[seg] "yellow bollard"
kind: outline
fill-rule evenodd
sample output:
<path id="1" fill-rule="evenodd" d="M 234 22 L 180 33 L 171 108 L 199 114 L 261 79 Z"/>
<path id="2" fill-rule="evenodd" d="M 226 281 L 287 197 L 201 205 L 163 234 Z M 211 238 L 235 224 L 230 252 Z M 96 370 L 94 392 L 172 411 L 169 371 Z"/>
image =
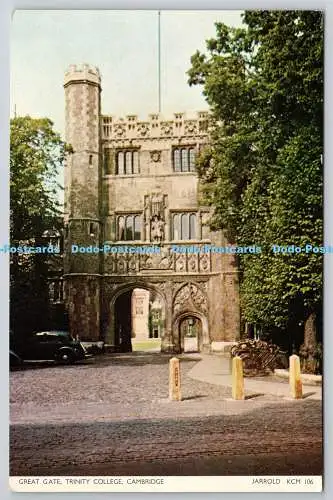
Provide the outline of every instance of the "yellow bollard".
<path id="1" fill-rule="evenodd" d="M 181 401 L 181 388 L 180 367 L 180 363 L 179 359 L 174 357 L 170 359 L 169 364 L 169 399 L 176 401 Z"/>
<path id="2" fill-rule="evenodd" d="M 291 395 L 292 399 L 302 399 L 303 396 L 302 391 L 302 386 L 300 366 L 300 359 L 297 355 L 293 355 L 289 357 L 289 380 Z"/>
<path id="3" fill-rule="evenodd" d="M 244 400 L 245 398 L 244 386 L 243 369 L 243 363 L 240 357 L 237 356 L 232 359 L 232 399 L 237 400 Z"/>

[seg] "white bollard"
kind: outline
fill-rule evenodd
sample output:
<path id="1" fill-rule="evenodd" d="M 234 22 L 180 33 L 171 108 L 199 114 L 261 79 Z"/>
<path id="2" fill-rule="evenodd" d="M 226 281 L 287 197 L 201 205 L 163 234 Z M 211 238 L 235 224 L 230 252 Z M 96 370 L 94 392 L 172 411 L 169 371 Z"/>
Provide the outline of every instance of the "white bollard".
<path id="1" fill-rule="evenodd" d="M 297 355 L 293 355 L 289 357 L 289 380 L 291 395 L 292 399 L 302 399 L 303 396 L 302 391 L 302 386 L 300 366 L 300 359 Z"/>
<path id="2" fill-rule="evenodd" d="M 238 355 L 232 359 L 232 399 L 237 400 L 244 400 L 245 398 L 244 384 L 243 371 L 243 364 L 242 360 Z"/>
<path id="3" fill-rule="evenodd" d="M 180 363 L 179 359 L 174 357 L 170 359 L 169 364 L 169 399 L 175 401 L 181 401 L 181 386 L 180 367 Z"/>

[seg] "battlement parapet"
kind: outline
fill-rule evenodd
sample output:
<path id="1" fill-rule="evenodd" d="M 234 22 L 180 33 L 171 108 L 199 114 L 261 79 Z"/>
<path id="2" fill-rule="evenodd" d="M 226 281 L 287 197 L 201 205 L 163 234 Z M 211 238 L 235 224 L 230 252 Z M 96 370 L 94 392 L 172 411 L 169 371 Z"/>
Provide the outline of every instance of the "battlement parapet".
<path id="1" fill-rule="evenodd" d="M 70 65 L 65 73 L 64 85 L 65 87 L 69 84 L 73 82 L 90 82 L 100 86 L 101 82 L 101 76 L 98 68 L 92 65 L 84 63 L 85 64 L 74 64 Z"/>
<path id="2" fill-rule="evenodd" d="M 115 117 L 111 115 L 102 115 L 102 137 L 106 140 L 130 138 L 128 139 L 160 138 L 166 138 L 184 136 L 206 136 L 209 131 L 209 111 L 199 111 L 194 115 L 190 116 L 183 113 L 174 113 L 173 119 L 167 119 L 159 113 L 151 113 L 145 121 L 139 120 L 137 115 L 128 115 L 125 117 Z"/>

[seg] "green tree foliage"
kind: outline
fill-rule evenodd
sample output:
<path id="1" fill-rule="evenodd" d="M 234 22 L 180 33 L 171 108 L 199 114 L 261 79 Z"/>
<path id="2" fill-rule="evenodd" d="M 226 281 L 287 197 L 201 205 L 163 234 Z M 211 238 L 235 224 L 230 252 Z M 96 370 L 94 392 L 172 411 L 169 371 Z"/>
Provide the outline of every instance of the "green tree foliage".
<path id="1" fill-rule="evenodd" d="M 10 135 L 10 198 L 11 220 L 10 230 L 12 241 L 26 240 L 40 236 L 45 230 L 50 228 L 50 223 L 59 213 L 59 204 L 57 200 L 57 194 L 60 188 L 56 180 L 58 171 L 64 160 L 65 146 L 60 137 L 53 129 L 53 123 L 48 118 L 36 119 L 27 116 L 25 117 L 18 117 L 11 120 Z"/>
<path id="2" fill-rule="evenodd" d="M 198 160 L 198 169 L 202 182 L 202 197 L 215 208 L 211 226 L 225 230 L 230 241 L 243 245 L 256 243 L 262 247 L 263 253 L 257 256 L 245 256 L 240 257 L 242 314 L 245 321 L 258 324 L 268 332 L 277 327 L 289 331 L 306 321 L 322 308 L 322 256 L 315 254 L 274 255 L 271 250 L 272 244 L 303 246 L 310 244 L 317 247 L 323 245 L 322 202 L 323 80 L 323 14 L 318 11 L 248 11 L 243 14 L 243 27 L 235 29 L 220 23 L 216 24 L 216 38 L 207 41 L 207 54 L 196 52 L 191 59 L 192 66 L 188 72 L 190 85 L 202 85 L 204 94 L 211 109 L 211 143 Z"/>
<path id="3" fill-rule="evenodd" d="M 35 119 L 28 116 L 13 118 L 10 124 L 10 244 L 16 247 L 24 244 L 33 246 L 44 245 L 48 243 L 43 237 L 43 233 L 49 229 L 59 227 L 60 206 L 57 197 L 60 187 L 57 182 L 57 174 L 63 163 L 65 152 L 65 145 L 58 134 L 54 131 L 52 122 L 48 119 Z M 47 306 L 48 299 L 47 280 L 49 262 L 47 254 L 23 254 L 12 253 L 10 257 L 10 323 L 13 330 L 18 333 L 22 333 L 31 331 L 46 324 Z"/>

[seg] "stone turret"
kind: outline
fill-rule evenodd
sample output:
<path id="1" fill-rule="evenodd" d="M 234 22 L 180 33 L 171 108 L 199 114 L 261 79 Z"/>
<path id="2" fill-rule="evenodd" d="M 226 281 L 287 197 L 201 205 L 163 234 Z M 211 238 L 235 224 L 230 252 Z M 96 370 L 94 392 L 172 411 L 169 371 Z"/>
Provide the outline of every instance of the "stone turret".
<path id="1" fill-rule="evenodd" d="M 71 65 L 66 73 L 64 82 L 66 109 L 66 142 L 71 147 L 67 157 L 65 171 L 65 255 L 64 264 L 65 276 L 68 286 L 68 302 L 70 326 L 73 334 L 88 338 L 99 338 L 99 311 L 100 289 L 99 279 L 101 271 L 102 260 L 99 254 L 76 254 L 72 252 L 72 245 L 87 247 L 91 245 L 99 247 L 102 239 L 102 225 L 100 217 L 101 159 L 100 117 L 101 113 L 101 80 L 98 68 L 84 64 L 82 65 Z"/>
<path id="2" fill-rule="evenodd" d="M 68 155 L 65 182 L 65 212 L 68 219 L 83 218 L 99 219 L 98 191 L 100 182 L 100 125 L 101 103 L 100 95 L 101 91 L 99 70 L 92 66 L 85 64 L 81 66 L 71 65 L 65 75 L 66 123 L 66 142 L 72 147 L 72 153 Z"/>

